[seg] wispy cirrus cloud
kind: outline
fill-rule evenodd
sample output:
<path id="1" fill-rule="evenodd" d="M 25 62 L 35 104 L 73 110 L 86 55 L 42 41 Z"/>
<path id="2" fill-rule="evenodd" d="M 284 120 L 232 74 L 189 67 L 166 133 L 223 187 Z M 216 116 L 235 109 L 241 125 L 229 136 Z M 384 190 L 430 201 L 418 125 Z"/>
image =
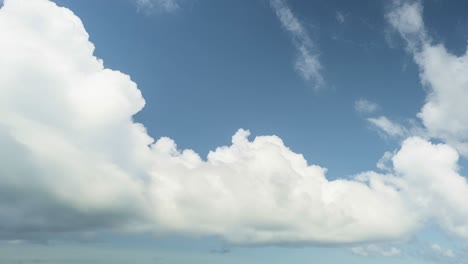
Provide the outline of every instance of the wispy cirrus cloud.
<path id="1" fill-rule="evenodd" d="M 355 111 L 362 114 L 370 114 L 376 112 L 380 108 L 378 104 L 369 100 L 360 98 L 362 99 L 360 99 L 355 101 L 354 106 Z"/>
<path id="2" fill-rule="evenodd" d="M 335 17 L 336 21 L 340 24 L 344 24 L 346 21 L 346 16 L 343 12 L 339 11 L 336 11 L 335 13 Z"/>
<path id="3" fill-rule="evenodd" d="M 319 59 L 319 55 L 316 47 L 305 27 L 292 11 L 291 9 L 284 0 L 271 0 L 270 2 L 283 28 L 291 35 L 293 43 L 297 52 L 297 57 L 295 63 L 295 69 L 305 81 L 310 82 L 316 90 L 324 86 L 324 79 L 322 75 L 322 66 Z"/>
<path id="4" fill-rule="evenodd" d="M 389 136 L 392 137 L 404 138 L 405 137 L 409 134 L 406 128 L 406 127 L 392 121 L 386 117 L 384 116 L 379 116 L 381 117 L 372 118 L 368 118 L 367 121 L 374 126 L 384 133 L 384 134 Z"/>

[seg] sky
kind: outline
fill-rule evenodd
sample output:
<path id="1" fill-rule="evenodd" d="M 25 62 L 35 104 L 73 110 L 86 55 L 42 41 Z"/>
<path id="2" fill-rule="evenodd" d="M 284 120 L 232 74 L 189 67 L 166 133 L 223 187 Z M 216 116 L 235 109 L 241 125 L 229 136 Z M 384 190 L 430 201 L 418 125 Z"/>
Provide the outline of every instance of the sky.
<path id="1" fill-rule="evenodd" d="M 468 35 L 467 3 L 463 1 L 414 0 L 344 1 L 255 0 L 251 1 L 179 0 L 3 0 L 0 12 L 0 219 L 0 263 L 176 263 L 400 263 L 467 263 L 468 235 L 468 183 L 466 179 L 468 151 L 468 54 L 466 50 Z"/>

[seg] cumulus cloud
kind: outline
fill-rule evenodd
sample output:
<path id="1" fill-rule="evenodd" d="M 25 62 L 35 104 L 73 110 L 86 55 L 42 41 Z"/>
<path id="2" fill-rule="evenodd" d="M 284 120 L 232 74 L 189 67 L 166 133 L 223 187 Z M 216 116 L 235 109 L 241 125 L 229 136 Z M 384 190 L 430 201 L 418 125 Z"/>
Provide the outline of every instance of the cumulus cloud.
<path id="1" fill-rule="evenodd" d="M 247 139 L 248 131 L 240 130 L 233 138 L 231 146 L 219 148 L 208 155 L 207 163 L 203 163 L 198 159 L 193 157 L 183 158 L 185 152 L 177 152 L 172 142 L 164 142 L 166 152 L 174 154 L 156 168 L 160 170 L 154 173 L 165 181 L 158 183 L 159 191 L 155 191 L 156 200 L 166 199 L 165 203 L 156 203 L 160 212 L 158 222 L 163 222 L 184 232 L 196 232 L 222 234 L 233 242 L 269 243 L 288 242 L 342 243 L 365 240 L 397 238 L 413 229 L 416 222 L 412 213 L 408 211 L 397 191 L 393 188 L 383 183 L 383 179 L 374 179 L 371 183 L 347 180 L 328 181 L 325 177 L 325 170 L 317 166 L 309 166 L 302 156 L 289 150 L 278 137 L 272 136 L 257 137 L 252 142 Z M 171 160 L 188 166 L 175 167 L 171 165 Z M 171 166 L 172 175 L 168 175 L 168 169 L 161 166 Z M 193 225 L 196 223 L 207 223 L 204 225 Z M 175 168 L 181 171 L 174 173 Z M 158 160 L 163 161 L 162 156 Z"/>
<path id="2" fill-rule="evenodd" d="M 388 167 L 385 174 L 368 171 L 349 179 L 327 180 L 325 168 L 309 164 L 302 155 L 292 151 L 277 136 L 259 136 L 249 140 L 249 131 L 241 129 L 232 137 L 232 144 L 215 149 L 203 160 L 194 150 L 179 150 L 175 142 L 167 137 L 155 141 L 148 135 L 143 125 L 134 122 L 132 116 L 143 108 L 145 102 L 135 83 L 126 74 L 103 67 L 103 61 L 93 56 L 94 48 L 79 18 L 70 11 L 47 0 L 7 0 L 0 12 L 0 132 L 0 160 L 0 240 L 29 240 L 106 230 L 187 234 L 220 236 L 232 243 L 249 244 L 311 243 L 316 244 L 336 244 L 397 239 L 410 235 L 431 220 L 450 232 L 468 239 L 468 185 L 464 177 L 458 173 L 458 152 L 447 144 L 437 144 L 415 137 L 405 140 L 400 150 L 386 156 Z"/>
<path id="3" fill-rule="evenodd" d="M 455 147 L 466 157 L 468 154 L 468 116 L 466 113 L 466 103 L 468 100 L 468 74 L 468 53 L 458 56 L 451 53 L 447 50 L 443 44 L 435 43 L 428 35 L 422 17 L 423 6 L 419 1 L 413 2 L 396 2 L 394 7 L 387 17 L 392 26 L 402 37 L 406 41 L 408 48 L 420 70 L 420 76 L 422 85 L 429 91 L 424 105 L 418 115 L 430 136 L 436 138 L 441 139 Z"/>
<path id="4" fill-rule="evenodd" d="M 297 58 L 295 64 L 295 68 L 304 80 L 309 82 L 317 89 L 321 88 L 324 84 L 324 80 L 321 73 L 322 68 L 316 48 L 306 29 L 289 7 L 283 0 L 271 0 L 270 2 L 281 24 L 286 31 L 291 34 L 293 43 L 297 51 Z"/>
<path id="5" fill-rule="evenodd" d="M 459 155 L 455 149 L 446 144 L 433 144 L 423 139 L 416 137 L 411 137 L 403 142 L 402 148 L 392 158 L 394 174 L 402 179 L 399 185 L 403 190 L 403 194 L 414 209 L 419 211 L 425 221 L 433 221 L 448 232 L 456 235 L 465 239 L 468 238 L 468 205 L 465 200 L 468 199 L 468 185 L 465 177 L 459 174 L 459 168 L 458 163 Z"/>
<path id="6" fill-rule="evenodd" d="M 247 130 L 240 130 L 233 136 L 232 145 L 218 148 L 203 161 L 193 150 L 178 150 L 174 141 L 164 137 L 155 142 L 146 132 L 144 126 L 132 121 L 132 116 L 145 105 L 140 92 L 128 76 L 120 72 L 104 68 L 102 61 L 93 56 L 94 48 L 80 20 L 71 12 L 48 1 L 8 0 L 0 11 L 0 34 L 3 40 L 0 44 L 0 67 L 3 73 L 0 78 L 0 137 L 2 148 L 0 155 L 5 165 L 1 167 L 0 234 L 3 239 L 24 239 L 51 234 L 109 229 L 218 235 L 237 243 L 280 243 L 284 242 L 339 243 L 379 239 L 392 239 L 411 231 L 416 223 L 395 189 L 382 183 L 369 184 L 351 180 L 328 181 L 325 176 L 326 169 L 307 163 L 303 156 L 292 151 L 276 136 L 260 136 L 250 142 Z"/>
<path id="7" fill-rule="evenodd" d="M 204 161 L 192 150 L 178 151 L 172 139 L 162 138 L 155 142 L 146 132 L 144 126 L 132 121 L 132 116 L 145 105 L 140 92 L 128 76 L 120 72 L 104 68 L 102 61 L 93 56 L 94 47 L 80 20 L 70 11 L 45 0 L 8 0 L 0 11 L 0 34 L 3 40 L 0 44 L 0 67 L 3 73 L 0 79 L 0 137 L 2 148 L 0 155 L 6 165 L 1 167 L 0 234 L 5 239 L 25 239 L 50 233 L 89 231 L 106 228 L 151 230 L 157 232 L 177 232 L 219 235 L 231 241 L 240 243 L 319 242 L 340 243 L 371 239 L 392 238 L 410 230 L 413 224 L 410 217 L 399 218 L 405 214 L 405 207 L 393 189 L 386 186 L 369 186 L 363 183 L 344 180 L 330 182 L 325 177 L 325 168 L 307 164 L 304 158 L 288 149 L 277 136 L 264 136 L 248 141 L 248 131 L 240 130 L 233 136 L 232 145 L 215 149 Z M 364 210 L 381 211 L 369 216 Z"/>
<path id="8" fill-rule="evenodd" d="M 447 232 L 458 236 L 465 239 L 468 238 L 468 206 L 465 201 L 468 199 L 468 185 L 464 176 L 459 174 L 458 160 L 459 158 L 458 152 L 453 148 L 446 144 L 434 144 L 424 139 L 417 137 L 410 137 L 403 142 L 400 150 L 392 154 L 383 155 L 386 160 L 391 160 L 391 168 L 386 167 L 388 173 L 385 180 L 388 184 L 393 184 L 399 191 L 400 197 L 405 200 L 405 205 L 418 215 L 419 222 L 422 226 L 426 223 L 436 223 Z M 382 180 L 382 175 L 371 172 L 359 175 L 356 179 L 364 179 L 371 180 L 377 178 Z"/>
<path id="9" fill-rule="evenodd" d="M 157 220 L 183 232 L 196 232 L 218 234 L 238 243 L 289 243 L 293 242 L 316 243 L 343 243 L 359 241 L 392 240 L 402 238 L 421 228 L 428 222 L 437 223 L 448 232 L 468 239 L 468 206 L 465 202 L 468 197 L 468 185 L 464 177 L 458 173 L 458 152 L 446 144 L 434 144 L 422 138 L 412 137 L 405 140 L 400 149 L 387 159 L 391 160 L 389 173 L 364 172 L 349 180 L 327 181 L 323 167 L 309 166 L 302 156 L 292 152 L 276 137 L 258 137 L 251 141 L 247 139 L 247 131 L 240 130 L 233 138 L 233 144 L 228 147 L 221 147 L 208 155 L 208 163 L 219 166 L 216 172 L 206 169 L 205 165 L 193 165 L 187 170 L 163 178 L 172 180 L 169 185 L 180 192 L 162 193 L 155 190 L 154 195 L 168 197 L 172 195 L 192 202 L 183 203 L 174 198 L 166 200 L 170 208 L 162 208 L 158 214 L 168 218 Z M 185 152 L 178 152 L 173 144 L 170 151 L 176 157 L 183 157 Z M 193 222 L 211 223 L 207 226 L 194 228 Z M 197 182 L 190 183 L 190 178 L 198 174 Z M 166 173 L 167 169 L 162 168 L 158 175 Z M 159 185 L 162 191 L 171 189 Z M 212 206 L 209 201 L 217 201 Z M 256 225 L 259 230 L 252 229 Z"/>
<path id="10" fill-rule="evenodd" d="M 145 181 L 145 175 L 141 172 L 151 139 L 144 130 L 143 126 L 132 122 L 130 117 L 144 106 L 144 101 L 135 84 L 124 74 L 104 68 L 102 61 L 92 55 L 94 49 L 80 20 L 70 11 L 47 1 L 7 0 L 0 12 L 0 33 L 2 40 L 0 44 L 0 67 L 3 73 L 0 79 L 0 140 L 2 165 L 0 169 L 1 180 L 0 187 L 0 235 L 4 238 L 12 237 L 33 236 L 60 231 L 94 230 L 94 228 L 131 225 L 134 219 L 130 220 L 132 214 L 141 215 L 145 198 L 140 191 Z"/>

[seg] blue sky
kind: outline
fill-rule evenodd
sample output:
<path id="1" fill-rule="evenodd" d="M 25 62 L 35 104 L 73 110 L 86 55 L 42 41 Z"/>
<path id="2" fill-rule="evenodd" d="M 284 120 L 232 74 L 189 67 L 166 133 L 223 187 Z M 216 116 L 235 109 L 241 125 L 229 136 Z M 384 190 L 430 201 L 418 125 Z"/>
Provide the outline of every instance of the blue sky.
<path id="1" fill-rule="evenodd" d="M 125 0 L 77 1 L 66 0 L 7 0 L 0 12 L 1 59 L 0 96 L 0 158 L 7 164 L 0 172 L 0 257 L 3 263 L 287 263 L 464 263 L 468 231 L 468 184 L 465 179 L 468 150 L 468 120 L 466 116 L 468 57 L 466 50 L 468 31 L 467 3 L 460 1 L 363 1 L 358 4 L 347 1 L 256 0 L 252 1 Z"/>
<path id="2" fill-rule="evenodd" d="M 283 29 L 267 1 L 223 3 L 202 1 L 181 4 L 180 8 L 170 13 L 144 14 L 136 12 L 131 1 L 117 1 L 110 6 L 104 0 L 98 3 L 65 1 L 58 3 L 68 6 L 82 19 L 96 47 L 96 55 L 104 59 L 106 66 L 129 74 L 143 92 L 147 104 L 137 117 L 148 129 L 153 137 L 168 136 L 175 139 L 181 148 L 192 148 L 203 154 L 216 147 L 225 144 L 238 128 L 245 128 L 258 135 L 273 134 L 281 136 L 290 147 L 308 158 L 336 171 L 336 175 L 350 174 L 372 167 L 383 151 L 390 149 L 377 134 L 369 130 L 362 118 L 354 110 L 354 102 L 361 98 L 378 102 L 385 113 L 390 113 L 398 118 L 412 117 L 419 109 L 424 97 L 417 76 L 417 71 L 402 48 L 389 48 L 385 38 L 385 3 L 371 3 L 363 10 L 347 3 L 318 2 L 314 5 L 298 2 L 291 3 L 291 7 L 303 21 L 317 45 L 327 85 L 317 92 L 294 71 L 295 50 L 287 33 Z M 363 141 L 366 145 L 365 152 L 350 163 L 348 158 Z M 336 12 L 348 14 L 346 24 L 340 24 L 336 18 Z M 188 127 L 193 133 L 184 132 Z M 198 140 L 192 140 L 195 134 Z M 409 99 L 400 100 L 402 96 Z"/>

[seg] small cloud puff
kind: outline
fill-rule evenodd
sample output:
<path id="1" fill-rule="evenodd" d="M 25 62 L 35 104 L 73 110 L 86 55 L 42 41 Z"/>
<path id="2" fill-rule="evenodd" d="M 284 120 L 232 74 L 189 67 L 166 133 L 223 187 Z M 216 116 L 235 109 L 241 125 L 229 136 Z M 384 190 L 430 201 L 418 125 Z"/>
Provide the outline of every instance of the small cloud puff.
<path id="1" fill-rule="evenodd" d="M 355 101 L 354 106 L 355 111 L 359 113 L 368 114 L 374 113 L 375 112 L 380 108 L 378 104 L 374 102 L 364 99 L 361 98 L 361 99 Z"/>
<path id="2" fill-rule="evenodd" d="M 340 11 L 336 11 L 335 13 L 335 17 L 336 21 L 340 24 L 344 24 L 346 20 L 346 16 Z"/>
<path id="3" fill-rule="evenodd" d="M 135 0 L 138 8 L 138 10 L 146 12 L 163 11 L 168 12 L 172 12 L 180 8 L 179 1 L 181 0 Z"/>
<path id="4" fill-rule="evenodd" d="M 398 248 L 394 247 L 388 247 L 380 245 L 374 244 L 371 244 L 363 246 L 359 246 L 351 248 L 351 252 L 354 254 L 362 256 L 378 256 L 391 257 L 400 256 L 402 251 Z"/>

